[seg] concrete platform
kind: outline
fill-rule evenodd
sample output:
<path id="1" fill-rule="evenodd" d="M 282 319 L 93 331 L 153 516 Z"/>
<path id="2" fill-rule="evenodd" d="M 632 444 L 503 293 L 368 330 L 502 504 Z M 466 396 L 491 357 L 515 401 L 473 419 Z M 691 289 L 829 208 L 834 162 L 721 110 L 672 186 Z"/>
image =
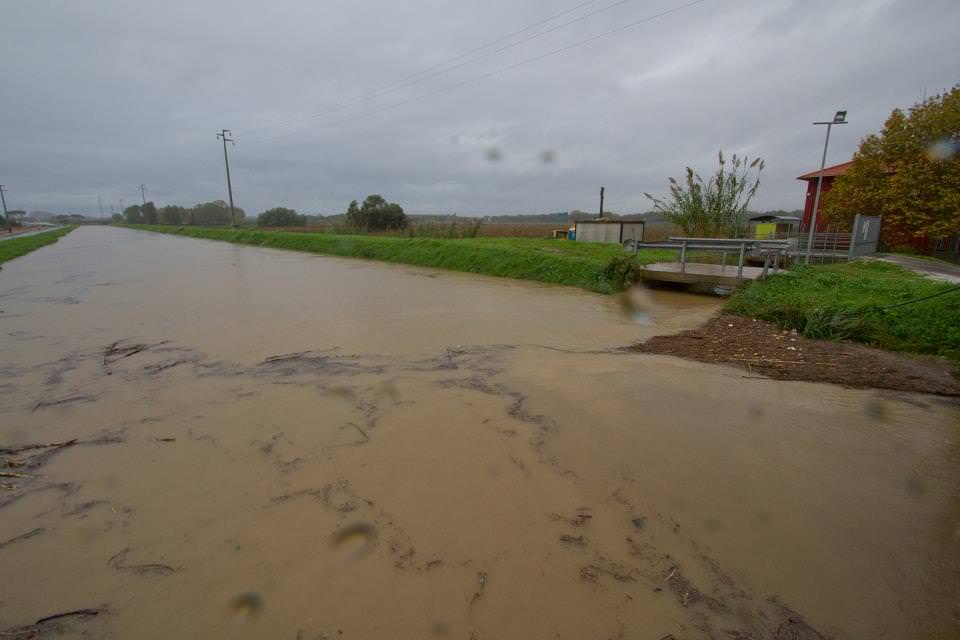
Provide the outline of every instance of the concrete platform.
<path id="1" fill-rule="evenodd" d="M 695 284 L 709 284 L 735 287 L 743 281 L 760 279 L 763 271 L 762 267 L 743 266 L 742 281 L 737 278 L 737 267 L 713 264 L 695 263 L 687 263 L 684 272 L 680 271 L 680 262 L 660 262 L 643 266 L 640 271 L 643 280 L 648 280 Z"/>

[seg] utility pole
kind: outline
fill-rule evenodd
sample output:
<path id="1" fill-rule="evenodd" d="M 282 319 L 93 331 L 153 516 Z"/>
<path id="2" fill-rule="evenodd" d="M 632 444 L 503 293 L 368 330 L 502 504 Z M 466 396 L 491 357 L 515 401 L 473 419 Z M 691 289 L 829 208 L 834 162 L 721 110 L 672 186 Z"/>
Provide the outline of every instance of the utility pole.
<path id="1" fill-rule="evenodd" d="M 600 191 L 600 202 L 599 217 L 602 218 L 604 210 L 604 199 L 605 187 L 601 186 Z"/>
<path id="2" fill-rule="evenodd" d="M 145 207 L 146 202 L 145 195 L 145 185 L 141 183 L 139 186 L 140 188 L 142 198 L 142 202 Z"/>
<path id="3" fill-rule="evenodd" d="M 831 129 L 834 124 L 840 125 L 847 123 L 846 119 L 847 111 L 837 111 L 833 120 L 828 122 L 814 122 L 813 125 L 826 125 L 827 129 L 820 170 L 817 179 L 817 184 L 810 222 L 810 226 L 808 236 L 808 245 L 805 258 L 805 263 L 810 264 L 815 238 L 816 226 L 823 176 L 830 137 Z"/>
<path id="4" fill-rule="evenodd" d="M 226 129 L 222 129 L 221 132 L 216 134 L 217 138 L 223 140 L 223 147 L 226 171 L 231 220 L 231 226 L 234 227 L 236 226 L 230 172 L 226 143 L 229 142 L 233 145 L 233 140 L 229 136 L 231 135 L 231 131 Z"/>
<path id="5" fill-rule="evenodd" d="M 5 198 L 6 187 L 4 185 L 0 185 L 0 201 L 2 201 L 3 214 L 4 218 L 4 222 L 6 223 L 8 231 L 12 233 L 12 223 L 8 215 L 6 203 Z"/>

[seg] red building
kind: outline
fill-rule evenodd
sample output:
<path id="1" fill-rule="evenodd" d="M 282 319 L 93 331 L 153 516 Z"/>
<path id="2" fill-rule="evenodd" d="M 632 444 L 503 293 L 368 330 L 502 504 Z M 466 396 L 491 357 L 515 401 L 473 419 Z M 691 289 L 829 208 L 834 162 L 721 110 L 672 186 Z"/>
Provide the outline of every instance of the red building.
<path id="1" fill-rule="evenodd" d="M 956 261 L 960 260 L 960 236 L 955 236 L 943 238 L 931 238 L 925 235 L 913 235 L 904 241 L 917 251 L 939 257 L 948 260 Z M 845 175 L 852 165 L 853 161 L 847 162 L 827 167 L 823 171 L 821 194 L 817 216 L 816 229 L 818 233 L 827 231 L 827 221 L 823 213 L 824 195 L 831 190 L 836 176 Z M 820 171 L 814 171 L 797 177 L 807 182 L 806 196 L 801 225 L 801 231 L 808 231 L 812 214 L 817 185 L 817 181 Z"/>
<path id="2" fill-rule="evenodd" d="M 816 226 L 818 232 L 825 231 L 827 222 L 822 214 L 823 210 L 823 196 L 831 190 L 835 178 L 846 173 L 854 162 L 847 162 L 827 167 L 822 172 L 823 176 L 821 190 L 821 196 L 818 208 Z M 801 230 L 809 230 L 813 209 L 818 179 L 821 172 L 817 170 L 800 176 L 796 179 L 807 181 L 806 197 L 801 226 Z"/>

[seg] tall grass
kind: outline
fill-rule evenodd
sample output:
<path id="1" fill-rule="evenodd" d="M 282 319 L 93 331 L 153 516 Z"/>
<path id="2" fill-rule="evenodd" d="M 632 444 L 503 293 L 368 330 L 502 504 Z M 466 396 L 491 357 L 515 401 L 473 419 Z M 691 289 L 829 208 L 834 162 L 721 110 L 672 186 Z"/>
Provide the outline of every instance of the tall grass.
<path id="1" fill-rule="evenodd" d="M 24 255 L 42 247 L 55 243 L 61 237 L 69 233 L 77 227 L 74 226 L 68 226 L 37 234 L 18 238 L 16 237 L 0 241 L 0 264 Z"/>
<path id="2" fill-rule="evenodd" d="M 384 261 L 572 286 L 603 293 L 609 293 L 623 289 L 635 280 L 638 264 L 675 259 L 675 252 L 660 250 L 643 251 L 638 257 L 625 254 L 619 245 L 521 238 L 463 238 L 454 240 L 433 238 L 334 234 L 218 228 L 133 225 L 129 228 L 257 246 Z"/>
<path id="3" fill-rule="evenodd" d="M 892 350 L 941 355 L 960 361 L 960 291 L 881 312 L 877 309 L 948 290 L 953 285 L 935 281 L 891 264 L 877 261 L 868 261 L 819 266 L 798 266 L 789 272 L 747 285 L 733 296 L 726 307 L 730 312 L 772 321 L 785 328 L 792 328 L 809 337 L 858 341 Z"/>

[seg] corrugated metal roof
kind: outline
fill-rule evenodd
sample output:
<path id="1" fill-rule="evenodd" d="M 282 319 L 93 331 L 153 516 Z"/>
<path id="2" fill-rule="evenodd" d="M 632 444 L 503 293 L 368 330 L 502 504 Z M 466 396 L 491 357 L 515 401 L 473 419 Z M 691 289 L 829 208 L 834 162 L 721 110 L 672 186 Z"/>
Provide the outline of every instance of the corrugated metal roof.
<path id="1" fill-rule="evenodd" d="M 845 174 L 853 164 L 853 160 L 847 162 L 831 166 L 824 168 L 822 176 L 826 177 L 833 177 Z M 800 176 L 796 179 L 803 180 L 815 180 L 820 175 L 820 171 L 817 170 Z"/>

